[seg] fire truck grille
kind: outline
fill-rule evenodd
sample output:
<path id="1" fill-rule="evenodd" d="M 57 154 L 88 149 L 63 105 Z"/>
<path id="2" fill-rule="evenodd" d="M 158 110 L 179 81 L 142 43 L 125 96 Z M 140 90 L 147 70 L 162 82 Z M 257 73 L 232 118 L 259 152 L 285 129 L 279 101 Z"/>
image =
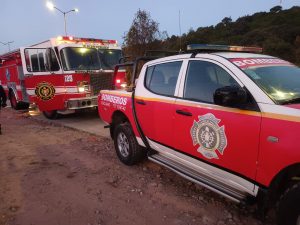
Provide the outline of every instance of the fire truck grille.
<path id="1" fill-rule="evenodd" d="M 111 72 L 99 72 L 101 73 L 96 73 L 90 74 L 90 78 L 91 90 L 92 95 L 98 95 L 100 90 L 111 89 L 113 88 L 113 73 Z"/>

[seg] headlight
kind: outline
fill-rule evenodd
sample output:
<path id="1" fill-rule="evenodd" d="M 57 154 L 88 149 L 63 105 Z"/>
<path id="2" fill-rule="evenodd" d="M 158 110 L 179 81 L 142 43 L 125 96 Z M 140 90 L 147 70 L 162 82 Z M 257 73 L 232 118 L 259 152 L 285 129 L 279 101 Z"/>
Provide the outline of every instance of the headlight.
<path id="1" fill-rule="evenodd" d="M 85 87 L 83 86 L 79 86 L 78 88 L 78 92 L 81 92 L 79 93 L 85 92 Z"/>
<path id="2" fill-rule="evenodd" d="M 78 81 L 77 88 L 78 86 L 78 91 L 79 93 L 90 92 L 90 86 L 87 81 L 80 81 L 79 83 Z"/>

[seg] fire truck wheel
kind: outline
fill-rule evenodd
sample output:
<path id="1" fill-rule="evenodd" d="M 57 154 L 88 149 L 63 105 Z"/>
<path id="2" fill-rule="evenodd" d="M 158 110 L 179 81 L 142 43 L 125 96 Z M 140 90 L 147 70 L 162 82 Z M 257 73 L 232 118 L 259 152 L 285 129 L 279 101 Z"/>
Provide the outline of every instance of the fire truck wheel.
<path id="1" fill-rule="evenodd" d="M 117 155 L 121 162 L 122 162 L 127 165 L 133 165 L 141 161 L 143 157 L 143 150 L 138 144 L 135 136 L 129 123 L 125 122 L 127 123 L 118 124 L 114 131 L 114 142 L 115 148 Z"/>
<path id="2" fill-rule="evenodd" d="M 9 93 L 9 98 L 11 106 L 13 109 L 18 110 L 20 106 L 17 101 L 16 97 L 15 96 L 12 92 L 11 90 Z"/>
<path id="3" fill-rule="evenodd" d="M 278 220 L 278 225 L 300 225 L 300 209 L 299 205 L 300 199 L 300 183 L 297 183 L 286 190 L 284 194 L 282 196 L 279 202 L 278 207 L 278 214 L 277 212 Z"/>
<path id="4" fill-rule="evenodd" d="M 43 114 L 46 118 L 54 120 L 55 119 L 57 119 L 59 114 L 58 114 L 56 110 L 52 110 L 48 111 L 43 111 Z"/>

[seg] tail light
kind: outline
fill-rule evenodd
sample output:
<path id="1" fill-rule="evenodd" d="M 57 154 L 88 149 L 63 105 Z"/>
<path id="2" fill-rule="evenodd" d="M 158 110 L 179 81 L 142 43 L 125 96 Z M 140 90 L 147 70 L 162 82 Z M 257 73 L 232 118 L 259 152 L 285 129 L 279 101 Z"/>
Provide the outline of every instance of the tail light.
<path id="1" fill-rule="evenodd" d="M 116 66 L 114 73 L 113 81 L 113 85 L 114 89 L 118 90 L 119 89 L 125 89 L 127 85 L 126 80 L 126 74 L 125 70 L 119 70 L 118 66 L 117 68 Z"/>

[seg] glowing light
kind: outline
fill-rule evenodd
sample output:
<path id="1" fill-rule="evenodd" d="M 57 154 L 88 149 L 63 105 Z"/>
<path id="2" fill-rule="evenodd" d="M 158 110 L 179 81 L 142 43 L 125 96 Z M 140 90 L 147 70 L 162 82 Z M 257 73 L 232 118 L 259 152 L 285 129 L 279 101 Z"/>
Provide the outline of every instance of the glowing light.
<path id="1" fill-rule="evenodd" d="M 80 48 L 79 51 L 80 53 L 84 54 L 89 50 L 86 48 Z"/>
<path id="2" fill-rule="evenodd" d="M 53 3 L 49 1 L 46 3 L 47 8 L 51 10 L 54 10 L 54 6 L 55 7 Z"/>
<path id="3" fill-rule="evenodd" d="M 79 93 L 85 92 L 85 90 L 84 86 L 79 86 L 78 89 Z"/>
<path id="4" fill-rule="evenodd" d="M 121 83 L 121 81 L 122 80 L 118 79 L 116 81 L 117 84 Z"/>
<path id="5" fill-rule="evenodd" d="M 57 41 L 62 41 L 63 39 L 63 37 L 62 36 L 58 36 L 57 39 Z"/>
<path id="6" fill-rule="evenodd" d="M 285 93 L 281 91 L 276 90 L 273 94 L 273 95 L 278 97 L 281 98 L 285 98 L 287 94 L 288 93 Z"/>
<path id="7" fill-rule="evenodd" d="M 72 41 L 75 39 L 71 36 L 69 36 L 69 40 Z"/>
<path id="8" fill-rule="evenodd" d="M 80 9 L 76 8 L 73 10 L 77 13 L 80 11 L 78 10 Z"/>

